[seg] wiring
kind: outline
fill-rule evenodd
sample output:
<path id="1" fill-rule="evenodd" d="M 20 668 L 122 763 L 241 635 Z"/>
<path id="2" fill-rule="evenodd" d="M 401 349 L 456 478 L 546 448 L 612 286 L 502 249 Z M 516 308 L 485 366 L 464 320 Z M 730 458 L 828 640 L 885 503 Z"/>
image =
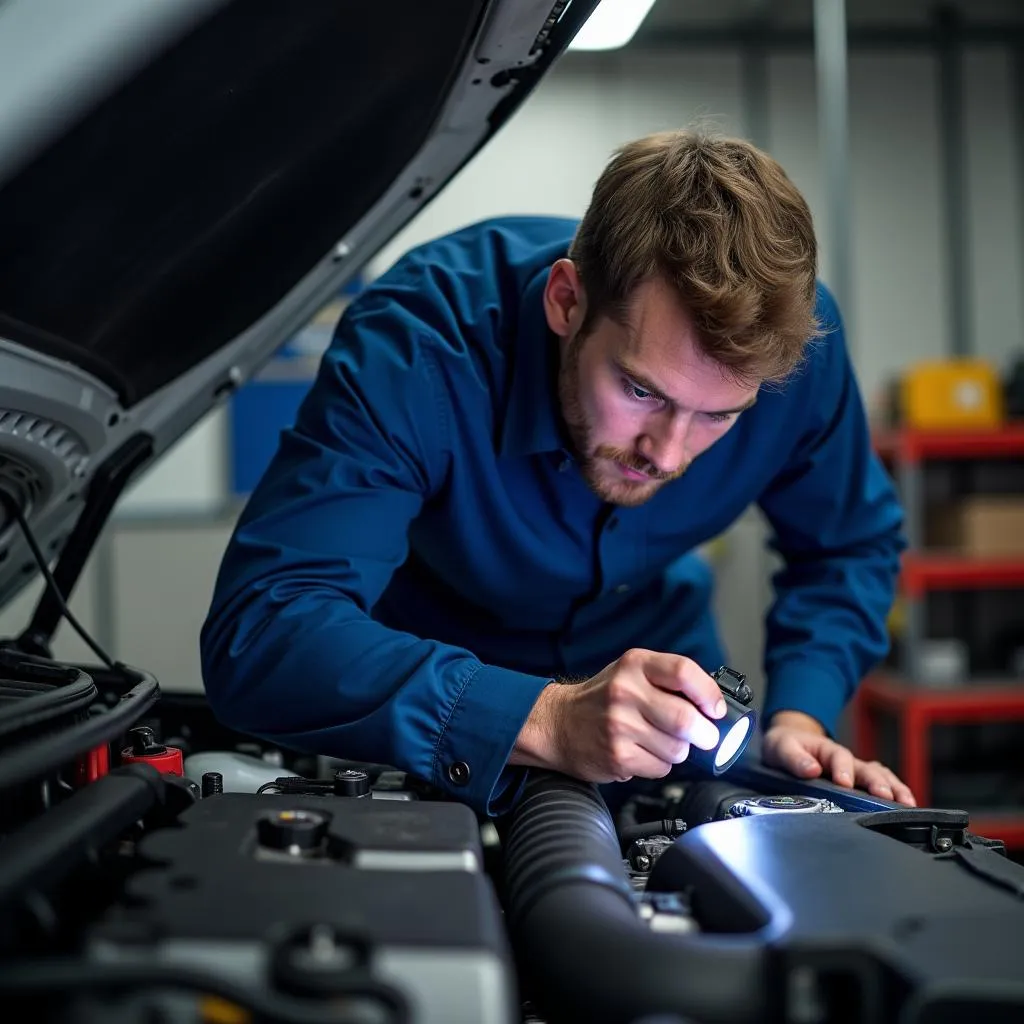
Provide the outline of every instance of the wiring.
<path id="1" fill-rule="evenodd" d="M 81 625 L 68 606 L 64 597 L 50 570 L 45 557 L 36 540 L 22 509 L 16 499 L 5 490 L 0 489 L 0 499 L 19 526 L 49 589 L 59 606 L 62 614 L 68 622 L 99 659 L 109 668 L 115 668 L 114 661 Z"/>
<path id="2" fill-rule="evenodd" d="M 91 716 L 53 735 L 44 737 L 5 751 L 0 761 L 0 792 L 13 788 L 58 768 L 73 758 L 102 744 L 111 742 L 134 724 L 156 701 L 159 695 L 159 687 L 153 676 L 143 673 L 136 673 L 139 682 L 121 698 L 117 704 L 100 715 Z"/>

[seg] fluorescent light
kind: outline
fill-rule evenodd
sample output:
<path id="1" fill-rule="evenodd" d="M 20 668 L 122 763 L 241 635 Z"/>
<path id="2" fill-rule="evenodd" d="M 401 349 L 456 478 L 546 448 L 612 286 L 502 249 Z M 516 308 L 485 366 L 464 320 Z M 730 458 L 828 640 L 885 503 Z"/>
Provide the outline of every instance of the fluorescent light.
<path id="1" fill-rule="evenodd" d="M 569 50 L 608 50 L 623 47 L 630 41 L 653 5 L 654 0 L 602 0 L 569 45 Z"/>

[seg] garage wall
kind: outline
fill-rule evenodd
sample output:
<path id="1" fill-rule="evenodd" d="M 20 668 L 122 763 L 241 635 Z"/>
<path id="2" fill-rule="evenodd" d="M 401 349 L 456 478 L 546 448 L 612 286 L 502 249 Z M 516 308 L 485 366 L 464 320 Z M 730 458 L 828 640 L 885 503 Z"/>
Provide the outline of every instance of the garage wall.
<path id="1" fill-rule="evenodd" d="M 507 212 L 582 213 L 594 180 L 614 145 L 648 131 L 702 120 L 728 132 L 745 132 L 740 57 L 736 51 L 633 54 L 629 50 L 611 55 L 570 55 L 484 153 L 373 262 L 376 273 L 411 245 L 477 218 Z M 854 282 L 851 347 L 869 401 L 889 375 L 912 359 L 944 352 L 950 346 L 936 110 L 937 67 L 931 56 L 894 53 L 852 53 L 850 63 Z M 195 523 L 221 509 L 226 495 L 224 416 L 217 412 L 199 425 L 131 492 L 119 511 L 122 520 L 158 515 L 162 521 L 149 527 L 139 521 L 111 532 L 116 605 L 98 616 L 117 640 L 119 656 L 145 663 L 170 687 L 199 687 L 196 636 L 231 518 Z M 1010 67 L 1006 55 L 996 48 L 969 51 L 965 65 L 971 253 L 970 307 L 979 351 L 1002 362 L 1021 343 L 1024 314 L 1021 297 L 1020 182 L 1013 131 Z M 827 224 L 823 223 L 823 190 L 817 155 L 813 63 L 810 55 L 780 54 L 769 58 L 770 148 L 811 202 L 826 256 L 821 271 L 827 281 Z M 735 662 L 753 670 L 760 658 L 760 616 L 769 594 L 759 518 L 751 515 L 736 527 L 719 569 L 723 629 Z M 95 621 L 95 566 L 73 599 L 84 620 Z M 0 618 L 0 628 L 8 633 L 24 614 L 28 597 Z M 79 655 L 83 649 L 63 629 L 58 649 Z M 188 517 L 176 525 L 165 514 Z"/>
<path id="2" fill-rule="evenodd" d="M 854 53 L 850 57 L 850 133 L 854 263 L 853 346 L 864 391 L 873 395 L 885 379 L 911 359 L 940 353 L 950 348 L 936 100 L 937 62 L 927 54 Z M 572 56 L 493 142 L 429 208 L 384 250 L 374 266 L 380 270 L 410 245 L 474 219 L 503 211 L 582 214 L 596 176 L 614 145 L 646 132 L 702 120 L 727 132 L 745 133 L 738 55 L 734 52 L 627 55 L 599 59 Z M 971 305 L 978 351 L 1002 362 L 1022 338 L 1020 173 L 1015 152 L 1009 60 L 997 47 L 968 51 L 964 69 L 971 236 Z M 814 65 L 810 56 L 778 55 L 769 60 L 770 149 L 808 198 L 822 245 L 822 276 L 828 280 L 828 226 L 818 157 Z"/>

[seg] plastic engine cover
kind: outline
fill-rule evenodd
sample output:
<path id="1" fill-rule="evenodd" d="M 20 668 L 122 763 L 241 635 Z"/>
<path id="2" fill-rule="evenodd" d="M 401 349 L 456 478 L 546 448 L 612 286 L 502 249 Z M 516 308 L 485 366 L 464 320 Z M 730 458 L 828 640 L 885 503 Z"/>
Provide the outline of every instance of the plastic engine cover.
<path id="1" fill-rule="evenodd" d="M 700 927 L 711 934 L 758 935 L 777 956 L 773 973 L 777 1009 L 787 1021 L 888 1021 L 892 1007 L 904 1003 L 900 1022 L 936 1024 L 983 1013 L 986 1021 L 1020 1020 L 1024 999 L 1024 870 L 960 829 L 940 824 L 934 827 L 958 838 L 937 840 L 937 853 L 912 840 L 931 831 L 930 822 L 962 813 L 904 809 L 870 814 L 800 813 L 755 814 L 705 824 L 685 834 L 660 856 L 648 882 L 648 891 L 687 892 Z"/>
<path id="2" fill-rule="evenodd" d="M 202 799 L 180 816 L 180 827 L 157 830 L 140 840 L 139 855 L 147 865 L 127 882 L 123 901 L 90 931 L 89 951 L 107 961 L 151 956 L 225 973 L 245 985 L 302 990 L 301 964 L 289 975 L 283 955 L 303 943 L 314 946 L 332 942 L 360 960 L 371 976 L 393 986 L 407 999 L 415 1022 L 501 1024 L 519 1019 L 514 976 L 496 897 L 484 870 L 478 826 L 474 815 L 462 805 L 439 803 L 388 803 L 332 797 L 294 797 L 228 793 Z M 317 949 L 305 950 L 307 961 L 316 961 Z M 323 985 L 323 979 L 310 976 L 310 986 Z"/>

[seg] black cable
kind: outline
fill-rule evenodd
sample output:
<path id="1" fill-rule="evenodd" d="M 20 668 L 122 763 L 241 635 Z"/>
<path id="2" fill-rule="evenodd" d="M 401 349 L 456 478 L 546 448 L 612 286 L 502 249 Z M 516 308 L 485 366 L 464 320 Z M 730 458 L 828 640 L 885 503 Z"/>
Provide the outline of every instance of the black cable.
<path id="1" fill-rule="evenodd" d="M 101 661 L 109 668 L 115 668 L 115 662 L 90 635 L 78 621 L 69 608 L 49 568 L 45 557 L 38 544 L 18 502 L 9 492 L 0 488 L 0 499 L 18 524 L 49 589 L 59 606 L 63 616 Z"/>
<path id="2" fill-rule="evenodd" d="M 48 679 L 28 658 L 11 661 L 0 656 L 0 672 L 4 673 L 0 681 L 0 740 L 6 744 L 13 738 L 56 722 L 64 722 L 89 708 L 99 693 L 94 681 L 87 673 L 75 668 L 63 668 L 54 670 Z"/>
<path id="3" fill-rule="evenodd" d="M 301 776 L 290 775 L 279 777 L 262 785 L 256 790 L 257 795 L 269 794 L 296 795 L 330 795 L 334 793 L 333 783 L 328 780 L 306 778 Z"/>
<path id="4" fill-rule="evenodd" d="M 156 702 L 160 691 L 156 680 L 148 674 L 139 673 L 140 681 L 120 699 L 119 703 L 100 715 L 90 717 L 54 735 L 33 741 L 6 751 L 0 761 L 0 792 L 40 777 L 87 751 L 114 740 L 133 725 Z"/>
<path id="5" fill-rule="evenodd" d="M 55 959 L 49 960 L 10 962 L 0 970 L 0 995 L 50 994 L 64 992 L 138 990 L 143 987 L 170 988 L 217 996 L 248 1011 L 260 1021 L 272 1021 L 276 1024 L 345 1024 L 366 1019 L 357 1006 L 348 1014 L 344 1005 L 332 1008 L 315 1002 L 239 984 L 209 972 L 183 964 L 161 963 L 113 963 Z M 408 1024 L 410 1018 L 407 1002 L 395 988 L 364 976 L 355 976 L 336 993 L 339 1001 L 362 998 L 374 999 L 388 1013 L 387 1024 Z"/>
<path id="6" fill-rule="evenodd" d="M 47 811 L 4 835 L 0 858 L 0 919 L 17 921 L 17 908 L 29 899 L 37 913 L 45 907 L 45 900 L 99 850 L 120 836 L 135 822 L 147 816 L 154 808 L 165 806 L 165 779 L 149 764 L 131 764 L 114 770 L 74 792 Z M 5 927 L 2 948 L 5 959 L 17 945 L 19 932 Z M 57 927 L 68 924 L 57 919 Z"/>

